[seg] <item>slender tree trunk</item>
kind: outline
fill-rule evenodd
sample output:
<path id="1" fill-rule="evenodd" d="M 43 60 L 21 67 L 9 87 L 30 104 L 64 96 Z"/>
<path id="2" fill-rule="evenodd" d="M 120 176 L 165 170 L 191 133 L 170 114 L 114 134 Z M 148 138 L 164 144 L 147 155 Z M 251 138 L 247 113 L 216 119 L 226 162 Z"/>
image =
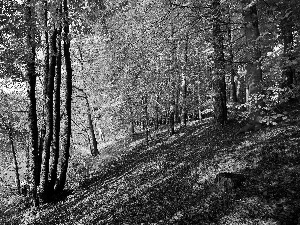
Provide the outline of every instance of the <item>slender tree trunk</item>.
<path id="1" fill-rule="evenodd" d="M 173 41 L 172 40 L 171 53 L 172 59 L 171 57 L 172 63 L 171 68 L 173 72 L 173 76 L 169 75 L 169 83 L 168 81 L 169 91 L 168 101 L 169 107 L 169 112 L 166 118 L 166 122 L 168 123 L 169 127 L 169 131 L 170 135 L 173 135 L 175 132 L 175 119 L 174 121 L 175 114 L 175 110 L 176 88 L 176 80 L 174 85 L 174 82 L 173 77 L 175 77 L 179 76 L 177 68 L 177 53 L 176 55 L 177 43 L 175 37 L 175 30 L 173 25 L 172 23 L 171 30 L 171 37 Z"/>
<path id="2" fill-rule="evenodd" d="M 198 100 L 197 106 L 198 112 L 199 121 L 202 121 L 202 108 L 201 95 L 200 80 L 200 76 L 198 79 L 197 91 L 198 91 L 197 95 L 198 94 L 197 98 Z"/>
<path id="3" fill-rule="evenodd" d="M 40 181 L 41 179 L 40 174 L 41 176 L 41 170 L 43 158 L 43 152 L 44 144 L 46 133 L 46 129 L 45 124 L 43 124 L 41 129 L 40 130 L 39 142 L 38 151 L 38 168 L 37 168 L 39 176 L 38 177 L 38 185 L 40 185 Z"/>
<path id="4" fill-rule="evenodd" d="M 237 93 L 237 89 L 235 80 L 236 72 L 234 64 L 233 44 L 232 35 L 232 30 L 231 25 L 232 21 L 231 20 L 231 16 L 230 9 L 228 9 L 229 19 L 227 27 L 228 38 L 229 46 L 229 50 L 228 48 L 229 54 L 229 59 L 230 73 L 231 91 L 231 98 L 232 102 L 238 102 Z"/>
<path id="5" fill-rule="evenodd" d="M 182 123 L 180 123 L 184 126 L 186 126 L 187 122 L 187 106 L 186 108 L 187 102 L 187 83 L 186 74 L 183 74 L 186 73 L 187 73 L 188 55 L 188 33 L 186 34 L 185 47 L 185 58 L 184 56 L 185 64 L 185 69 L 184 73 L 182 73 L 181 92 L 182 90 L 182 116 L 181 114 L 182 120 L 181 118 Z"/>
<path id="6" fill-rule="evenodd" d="M 181 125 L 186 126 L 187 122 L 187 113 L 186 104 L 187 90 L 186 77 L 183 73 L 182 75 L 182 81 L 181 85 L 182 97 L 182 106 L 181 121 Z"/>
<path id="7" fill-rule="evenodd" d="M 293 23 L 289 17 L 284 17 L 281 22 L 281 33 L 283 40 L 284 51 L 283 54 L 284 59 L 282 76 L 284 80 L 282 86 L 283 87 L 287 87 L 291 88 L 293 83 L 294 83 L 295 70 L 292 65 L 292 62 L 291 62 L 294 58 L 292 54 L 293 46 Z"/>
<path id="8" fill-rule="evenodd" d="M 159 109 L 158 105 L 159 99 L 159 95 L 156 95 L 156 99 L 155 110 L 155 130 L 158 130 L 159 126 Z"/>
<path id="9" fill-rule="evenodd" d="M 9 142 L 10 143 L 13 156 L 14 161 L 15 173 L 16 179 L 16 183 L 18 191 L 18 194 L 21 194 L 21 190 L 20 179 L 19 169 L 16 153 L 14 144 L 12 131 L 11 128 L 8 128 Z"/>
<path id="10" fill-rule="evenodd" d="M 55 70 L 56 62 L 57 48 L 56 44 L 57 34 L 57 30 L 54 26 L 53 32 L 51 36 L 51 43 L 50 41 L 51 49 L 51 56 L 50 69 L 49 74 L 45 75 L 49 78 L 47 79 L 46 100 L 47 98 L 45 110 L 46 108 L 46 117 L 47 115 L 46 122 L 46 132 L 43 150 L 43 156 L 41 172 L 41 185 L 40 183 L 41 196 L 44 201 L 47 201 L 50 193 L 48 193 L 49 173 L 50 148 L 51 148 L 53 137 L 53 100 L 54 84 Z"/>
<path id="11" fill-rule="evenodd" d="M 97 140 L 96 138 L 94 126 L 92 118 L 91 109 L 88 98 L 87 94 L 85 92 L 85 96 L 87 108 L 88 123 L 89 125 L 90 134 L 92 141 L 92 148 L 91 155 L 93 156 L 97 156 L 99 153 L 97 145 Z"/>
<path id="12" fill-rule="evenodd" d="M 39 176 L 37 168 L 38 168 L 38 129 L 37 125 L 36 102 L 36 95 L 35 91 L 36 85 L 35 59 L 36 55 L 35 30 L 35 21 L 34 14 L 35 2 L 32 0 L 26 0 L 25 12 L 26 32 L 26 51 L 27 55 L 26 60 L 27 58 L 26 66 L 28 82 L 29 86 L 28 93 L 29 101 L 28 112 L 29 128 L 31 135 L 31 144 L 30 159 L 31 163 L 30 168 L 31 175 L 30 180 L 31 188 L 30 193 L 33 200 L 33 205 L 38 207 L 39 203 L 37 194 L 38 176 Z"/>
<path id="13" fill-rule="evenodd" d="M 72 91 L 72 70 L 70 52 L 70 41 L 68 36 L 69 34 L 69 26 L 68 21 L 69 17 L 68 12 L 68 5 L 67 0 L 63 0 L 64 18 L 64 51 L 66 70 L 66 82 L 65 101 L 66 99 L 65 105 L 66 117 L 64 125 L 64 131 L 62 141 L 62 147 L 61 170 L 59 182 L 57 188 L 60 193 L 64 188 L 66 182 L 66 178 L 67 172 L 70 153 L 69 152 L 70 148 L 71 130 L 71 113 Z"/>
<path id="14" fill-rule="evenodd" d="M 135 132 L 134 117 L 133 108 L 133 104 L 132 100 L 130 96 L 128 96 L 128 101 L 130 117 L 130 134 L 133 138 Z"/>
<path id="15" fill-rule="evenodd" d="M 92 142 L 91 145 L 90 150 L 91 148 L 91 155 L 94 156 L 98 155 L 99 153 L 97 145 L 97 141 L 95 131 L 95 129 L 92 117 L 92 109 L 91 109 L 89 101 L 88 96 L 84 90 L 75 86 L 74 87 L 84 95 L 83 98 L 85 99 L 87 108 L 87 116 L 89 128 L 89 135 Z"/>
<path id="16" fill-rule="evenodd" d="M 89 141 L 90 145 L 91 155 L 94 156 L 98 155 L 99 153 L 97 145 L 97 141 L 95 133 L 95 130 L 92 118 L 92 111 L 89 103 L 88 96 L 84 90 L 76 87 L 77 89 L 78 90 L 84 94 L 84 97 L 86 101 L 87 109 L 88 120 L 89 128 L 89 135 L 92 142 L 91 144 Z M 83 57 L 82 52 L 80 47 L 78 47 L 79 51 L 81 68 L 82 72 L 84 70 L 83 59 Z M 82 83 L 84 83 L 84 87 L 86 87 L 85 82 Z"/>
<path id="17" fill-rule="evenodd" d="M 221 26 L 222 11 L 221 7 L 220 0 L 213 0 L 213 37 L 214 59 L 215 66 L 214 83 L 214 89 L 215 93 L 214 100 L 214 110 L 215 118 L 216 122 L 223 125 L 226 122 L 227 118 L 226 94 L 225 71 L 225 62 L 224 55 L 223 38 L 220 26 Z"/>
<path id="18" fill-rule="evenodd" d="M 176 85 L 176 89 L 175 104 L 175 111 L 174 115 L 175 123 L 180 123 L 180 111 L 179 107 L 180 101 L 180 81 L 175 82 L 179 85 Z"/>
<path id="19" fill-rule="evenodd" d="M 148 98 L 147 94 L 146 94 L 143 99 L 143 103 L 145 116 L 145 121 L 146 127 L 145 125 L 146 133 L 146 143 L 148 147 L 149 144 L 149 129 L 148 131 L 149 126 L 149 122 L 148 107 Z"/>
<path id="20" fill-rule="evenodd" d="M 249 102 L 249 100 L 251 105 L 250 110 L 251 113 L 250 120 L 256 121 L 260 113 L 260 109 L 263 103 L 262 99 L 257 100 L 259 101 L 254 100 L 255 96 L 258 96 L 261 92 L 262 73 L 260 60 L 261 54 L 260 48 L 257 42 L 260 35 L 259 31 L 258 22 L 258 18 L 256 4 L 253 4 L 251 0 L 242 0 L 243 8 L 243 12 L 245 27 L 245 32 L 247 47 L 247 63 L 246 68 L 247 72 L 246 79 L 246 101 Z"/>
<path id="21" fill-rule="evenodd" d="M 175 123 L 174 118 L 175 110 L 175 106 L 174 102 L 171 102 L 170 105 L 169 113 L 168 117 L 169 121 L 169 131 L 170 135 L 174 135 L 175 133 Z"/>
<path id="22" fill-rule="evenodd" d="M 135 132 L 135 129 L 134 122 L 132 119 L 130 122 L 130 135 L 133 136 L 134 136 Z"/>
<path id="23" fill-rule="evenodd" d="M 26 151 L 25 149 L 26 153 L 25 151 L 26 159 L 26 170 L 25 179 L 28 185 L 30 182 L 30 145 L 29 140 L 28 142 L 29 137 L 25 137 L 27 138 L 24 141 L 25 144 L 26 142 Z"/>
<path id="24" fill-rule="evenodd" d="M 60 99 L 61 101 L 60 92 L 61 94 L 60 88 L 61 90 L 61 77 L 62 57 L 61 36 L 62 30 L 62 26 L 63 25 L 59 24 L 58 34 L 58 38 L 57 42 L 58 46 L 57 63 L 56 72 L 55 83 L 55 87 L 54 120 L 54 132 L 53 145 L 52 150 L 53 150 L 52 154 L 53 158 L 52 162 L 50 166 L 50 177 L 49 188 L 50 192 L 54 192 L 55 184 L 57 180 L 57 169 L 59 157 L 60 143 L 60 131 L 61 125 L 60 127 L 61 116 L 60 112 L 61 106 Z M 62 14 L 62 4 L 60 4 L 59 9 L 59 18 L 61 22 Z"/>
<path id="25" fill-rule="evenodd" d="M 246 101 L 246 84 L 245 77 L 240 77 L 238 78 L 237 93 L 237 97 L 240 103 L 245 103 Z"/>
<path id="26" fill-rule="evenodd" d="M 47 102 L 47 93 L 46 95 L 48 84 L 48 76 L 50 69 L 50 60 L 49 45 L 48 16 L 48 0 L 43 0 L 44 14 L 43 13 L 44 19 L 44 25 L 43 30 L 44 28 L 44 33 L 45 41 L 43 46 L 44 48 L 44 86 L 43 90 L 44 100 L 45 104 Z M 43 107 L 43 123 L 41 127 L 40 135 L 39 140 L 39 153 L 38 151 L 39 164 L 37 169 L 39 174 L 41 173 L 41 169 L 43 152 L 44 144 L 44 140 L 46 133 L 46 120 L 45 105 Z M 40 184 L 41 177 L 39 176 L 38 181 L 39 186 Z"/>
<path id="27" fill-rule="evenodd" d="M 43 0 L 44 6 L 44 27 L 43 26 L 45 39 L 44 48 L 44 55 L 45 53 L 44 60 L 44 75 L 45 73 L 44 80 L 44 91 L 45 103 L 46 101 L 46 92 L 48 84 L 48 76 L 50 68 L 50 60 L 49 45 L 48 20 L 48 0 Z"/>

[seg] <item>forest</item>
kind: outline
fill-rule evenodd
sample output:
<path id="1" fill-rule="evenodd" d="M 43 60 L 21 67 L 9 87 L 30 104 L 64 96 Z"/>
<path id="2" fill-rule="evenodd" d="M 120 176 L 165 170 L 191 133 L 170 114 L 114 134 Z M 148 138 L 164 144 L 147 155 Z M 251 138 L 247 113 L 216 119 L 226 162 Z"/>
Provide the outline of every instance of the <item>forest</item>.
<path id="1" fill-rule="evenodd" d="M 298 0 L 69 0 L 1 0 L 0 5 L 0 224 L 296 224 L 300 224 L 300 169 L 299 165 L 300 123 L 300 4 Z"/>

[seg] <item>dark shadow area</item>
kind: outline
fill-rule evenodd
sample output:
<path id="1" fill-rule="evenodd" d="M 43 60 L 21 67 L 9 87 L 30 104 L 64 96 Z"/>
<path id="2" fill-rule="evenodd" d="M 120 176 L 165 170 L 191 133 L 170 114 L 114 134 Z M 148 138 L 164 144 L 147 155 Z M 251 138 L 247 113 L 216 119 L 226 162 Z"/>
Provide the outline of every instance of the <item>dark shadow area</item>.
<path id="1" fill-rule="evenodd" d="M 177 127 L 176 132 L 172 137 L 168 136 L 166 131 L 157 133 L 147 147 L 144 141 L 131 147 L 132 140 L 128 138 L 106 148 L 105 151 L 118 148 L 129 149 L 119 158 L 108 162 L 101 167 L 89 178 L 85 179 L 77 189 L 60 196 L 51 204 L 42 206 L 41 221 L 34 224 L 72 224 L 76 221 L 81 221 L 87 224 L 139 224 L 143 223 L 172 224 L 221 224 L 234 218 L 238 221 L 262 221 L 277 222 L 281 224 L 296 224 L 300 210 L 300 195 L 298 191 L 300 187 L 299 144 L 299 106 L 291 106 L 289 110 L 290 120 L 282 122 L 274 127 L 262 127 L 259 131 L 236 135 L 242 124 L 231 121 L 221 128 L 209 122 L 198 122 L 186 127 Z M 240 185 L 234 185 L 233 179 L 226 178 L 220 182 L 214 178 L 221 172 L 226 172 L 242 174 L 245 178 Z M 141 140 L 144 136 L 140 135 L 136 140 Z M 243 163 L 239 168 L 239 162 Z"/>

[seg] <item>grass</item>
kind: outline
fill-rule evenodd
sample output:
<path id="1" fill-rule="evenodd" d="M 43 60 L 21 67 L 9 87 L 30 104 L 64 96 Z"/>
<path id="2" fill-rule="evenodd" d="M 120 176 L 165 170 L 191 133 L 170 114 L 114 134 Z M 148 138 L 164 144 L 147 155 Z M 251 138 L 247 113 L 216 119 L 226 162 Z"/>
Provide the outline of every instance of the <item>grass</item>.
<path id="1" fill-rule="evenodd" d="M 274 126 L 267 126 L 255 132 L 236 135 L 241 125 L 233 121 L 222 127 L 217 127 L 208 121 L 204 122 L 191 123 L 185 128 L 177 128 L 175 135 L 169 137 L 166 130 L 159 131 L 150 142 L 150 146 L 145 146 L 144 136 L 140 136 L 135 140 L 123 139 L 102 149 L 100 155 L 92 159 L 86 156 L 83 160 L 87 166 L 84 177 L 76 178 L 75 171 L 70 171 L 69 188 L 73 190 L 68 192 L 63 200 L 41 206 L 39 210 L 35 210 L 17 205 L 20 201 L 17 197 L 1 207 L 0 211 L 0 224 L 123 224 L 275 224 L 297 224 L 300 213 L 300 156 L 299 152 L 300 132 L 300 105 L 295 103 L 286 105 L 281 108 L 288 112 L 288 119 L 281 122 Z M 243 186 L 225 191 L 221 190 L 213 181 L 219 172 L 231 172 L 245 174 L 249 178 Z"/>

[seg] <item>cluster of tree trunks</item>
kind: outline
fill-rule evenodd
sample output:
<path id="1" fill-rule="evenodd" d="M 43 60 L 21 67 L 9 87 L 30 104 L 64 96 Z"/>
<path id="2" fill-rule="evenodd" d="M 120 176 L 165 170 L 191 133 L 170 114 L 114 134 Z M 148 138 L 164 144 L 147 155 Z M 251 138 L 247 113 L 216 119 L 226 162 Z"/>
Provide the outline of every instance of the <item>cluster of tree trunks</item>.
<path id="1" fill-rule="evenodd" d="M 238 75 L 234 60 L 234 53 L 232 35 L 232 22 L 230 5 L 224 3 L 219 0 L 212 0 L 212 45 L 214 50 L 213 59 L 213 63 L 214 115 L 216 122 L 220 124 L 226 123 L 227 117 L 227 101 L 225 76 L 226 72 L 225 68 L 225 64 L 229 65 L 230 73 L 230 98 L 232 102 L 250 103 L 250 122 L 246 126 L 250 129 L 256 126 L 262 113 L 261 109 L 264 105 L 263 99 L 259 97 L 263 90 L 262 83 L 261 52 L 259 40 L 260 35 L 257 5 L 256 1 L 246 0 L 242 0 L 241 3 L 244 22 L 244 30 L 246 46 L 245 61 L 246 74 L 245 79 L 241 78 L 237 79 Z M 174 81 L 170 76 L 169 83 L 170 90 L 169 97 L 169 107 L 166 118 L 160 118 L 157 108 L 154 118 L 141 122 L 143 125 L 143 130 L 147 130 L 147 126 L 154 126 L 157 130 L 160 124 L 169 124 L 170 135 L 174 133 L 174 124 L 179 123 L 185 126 L 187 121 L 191 118 L 201 119 L 202 115 L 201 110 L 193 116 L 189 116 L 186 108 L 187 88 L 186 74 L 182 73 L 181 78 L 182 82 L 180 87 L 174 85 Z M 280 25 L 282 39 L 284 50 L 283 76 L 284 80 L 283 87 L 291 87 L 295 82 L 295 69 L 293 65 L 294 58 L 292 53 L 293 49 L 293 37 L 294 25 L 290 16 L 284 15 Z M 171 25 L 171 34 L 172 40 L 171 52 L 173 65 L 172 68 L 173 76 L 178 84 L 177 64 L 177 57 L 176 53 L 177 43 L 176 38 L 174 38 L 174 29 Z M 185 51 L 185 63 L 187 66 L 188 56 L 188 31 L 187 33 Z M 224 30 L 227 29 L 227 49 L 224 48 Z M 132 120 L 131 123 L 131 133 L 134 133 L 133 127 L 140 124 Z M 224 55 L 224 50 L 227 50 L 228 59 L 226 63 Z M 223 15 L 226 10 L 228 15 Z M 178 98 L 182 99 L 181 103 Z M 227 21 L 223 20 L 227 17 Z M 198 103 L 200 106 L 200 98 Z"/>
<path id="2" fill-rule="evenodd" d="M 69 27 L 68 20 L 68 5 L 67 0 L 59 1 L 57 5 L 56 13 L 53 18 L 50 28 L 48 20 L 49 6 L 47 0 L 44 1 L 45 56 L 45 77 L 44 81 L 45 109 L 45 124 L 38 130 L 37 120 L 36 91 L 36 73 L 35 69 L 36 65 L 36 47 L 35 38 L 36 34 L 35 1 L 31 0 L 26 0 L 26 6 L 25 15 L 27 39 L 27 75 L 29 86 L 28 94 L 29 98 L 29 118 L 31 139 L 30 164 L 31 171 L 30 182 L 30 193 L 35 206 L 39 206 L 39 196 L 44 202 L 49 201 L 54 193 L 58 193 L 62 191 L 65 185 L 68 165 L 71 130 L 71 108 L 72 86 L 72 73 L 70 53 Z M 64 52 L 66 72 L 66 87 L 64 100 L 65 100 L 64 109 L 66 113 L 64 124 L 64 130 L 62 133 L 60 128 L 61 118 L 60 112 L 61 108 L 60 103 L 62 53 L 61 40 L 63 39 Z M 60 147 L 61 145 L 61 165 L 59 177 L 57 176 Z M 64 29 L 64 35 L 62 38 L 62 29 Z M 49 31 L 51 34 L 49 43 Z M 41 135 L 39 138 L 39 130 Z M 37 191 L 39 186 L 39 194 Z M 53 21 L 58 21 L 56 24 Z"/>

